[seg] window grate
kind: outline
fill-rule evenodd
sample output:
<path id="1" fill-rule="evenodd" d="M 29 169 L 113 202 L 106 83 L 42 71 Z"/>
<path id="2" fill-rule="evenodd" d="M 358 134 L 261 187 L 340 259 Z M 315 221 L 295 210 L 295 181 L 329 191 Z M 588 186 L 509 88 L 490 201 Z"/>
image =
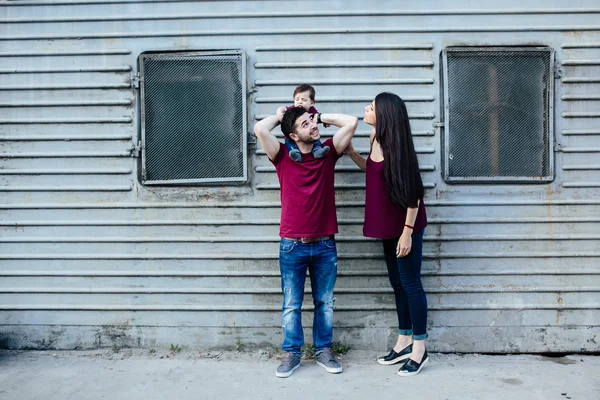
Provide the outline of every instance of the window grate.
<path id="1" fill-rule="evenodd" d="M 450 48 L 443 51 L 444 70 L 444 179 L 450 182 L 497 182 L 548 181 L 553 179 L 552 144 L 552 116 L 554 51 L 549 48 Z"/>
<path id="2" fill-rule="evenodd" d="M 144 54 L 140 56 L 142 140 L 142 184 L 194 184 L 241 182 L 246 180 L 246 105 L 245 54 L 240 51 L 204 52 Z"/>

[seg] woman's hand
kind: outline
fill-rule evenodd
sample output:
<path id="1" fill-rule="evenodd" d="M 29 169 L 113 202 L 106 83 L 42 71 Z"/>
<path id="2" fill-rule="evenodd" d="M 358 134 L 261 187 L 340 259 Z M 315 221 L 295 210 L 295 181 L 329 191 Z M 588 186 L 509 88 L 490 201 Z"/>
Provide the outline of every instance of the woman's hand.
<path id="1" fill-rule="evenodd" d="M 412 230 L 405 228 L 398 242 L 397 246 L 396 255 L 398 258 L 403 257 L 409 254 L 411 250 L 412 246 Z"/>
<path id="2" fill-rule="evenodd" d="M 352 142 L 350 142 L 346 148 L 345 148 L 343 153 L 351 158 L 356 165 L 364 172 L 366 172 L 366 159 L 361 156 L 354 148 Z"/>
<path id="3" fill-rule="evenodd" d="M 346 148 L 343 153 L 347 155 L 348 155 L 354 152 L 355 151 L 353 145 L 351 141 Z"/>

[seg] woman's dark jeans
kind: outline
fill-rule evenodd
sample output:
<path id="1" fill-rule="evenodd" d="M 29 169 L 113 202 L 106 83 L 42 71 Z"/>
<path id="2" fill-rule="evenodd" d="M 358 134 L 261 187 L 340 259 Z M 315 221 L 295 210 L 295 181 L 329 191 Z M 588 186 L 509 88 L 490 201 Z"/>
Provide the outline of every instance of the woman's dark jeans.
<path id="1" fill-rule="evenodd" d="M 384 255 L 388 270 L 389 280 L 394 291 L 400 335 L 412 335 L 413 340 L 425 340 L 428 336 L 426 332 L 427 314 L 427 299 L 421 281 L 421 275 L 423 231 L 412 234 L 412 247 L 409 254 L 401 258 L 396 258 L 396 249 L 399 238 L 383 240 Z"/>

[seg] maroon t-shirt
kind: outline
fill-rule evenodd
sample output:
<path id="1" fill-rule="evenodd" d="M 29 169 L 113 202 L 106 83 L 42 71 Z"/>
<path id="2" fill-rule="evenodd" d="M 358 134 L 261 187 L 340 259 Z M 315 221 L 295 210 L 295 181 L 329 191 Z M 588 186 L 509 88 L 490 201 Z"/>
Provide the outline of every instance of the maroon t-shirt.
<path id="1" fill-rule="evenodd" d="M 363 232 L 364 236 L 379 239 L 388 239 L 397 238 L 401 236 L 404 229 L 407 211 L 405 208 L 395 205 L 390 199 L 388 187 L 385 181 L 384 174 L 384 161 L 378 162 L 373 161 L 369 155 L 367 159 L 366 168 L 366 187 L 365 212 Z M 427 220 L 424 202 L 425 201 L 421 200 L 414 226 L 413 232 L 420 232 L 427 226 Z"/>
<path id="2" fill-rule="evenodd" d="M 280 195 L 282 207 L 281 213 L 280 232 L 281 237 L 295 238 L 302 237 L 315 237 L 336 234 L 338 229 L 335 205 L 334 182 L 334 170 L 335 164 L 340 157 L 335 150 L 332 139 L 328 139 L 322 145 L 330 146 L 331 150 L 323 159 L 315 159 L 311 153 L 302 153 L 302 162 L 298 163 L 292 160 L 286 147 L 281 142 L 278 154 L 272 162 L 275 166 L 280 185 Z"/>

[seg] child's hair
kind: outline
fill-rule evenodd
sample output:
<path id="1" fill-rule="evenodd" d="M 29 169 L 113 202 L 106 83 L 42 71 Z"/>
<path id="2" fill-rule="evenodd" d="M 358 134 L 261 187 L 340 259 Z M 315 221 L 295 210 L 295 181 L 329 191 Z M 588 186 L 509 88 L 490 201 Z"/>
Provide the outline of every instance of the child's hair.
<path id="1" fill-rule="evenodd" d="M 299 84 L 295 89 L 293 95 L 295 98 L 296 94 L 304 92 L 309 91 L 309 94 L 311 101 L 315 102 L 315 90 L 311 85 L 305 84 Z"/>

